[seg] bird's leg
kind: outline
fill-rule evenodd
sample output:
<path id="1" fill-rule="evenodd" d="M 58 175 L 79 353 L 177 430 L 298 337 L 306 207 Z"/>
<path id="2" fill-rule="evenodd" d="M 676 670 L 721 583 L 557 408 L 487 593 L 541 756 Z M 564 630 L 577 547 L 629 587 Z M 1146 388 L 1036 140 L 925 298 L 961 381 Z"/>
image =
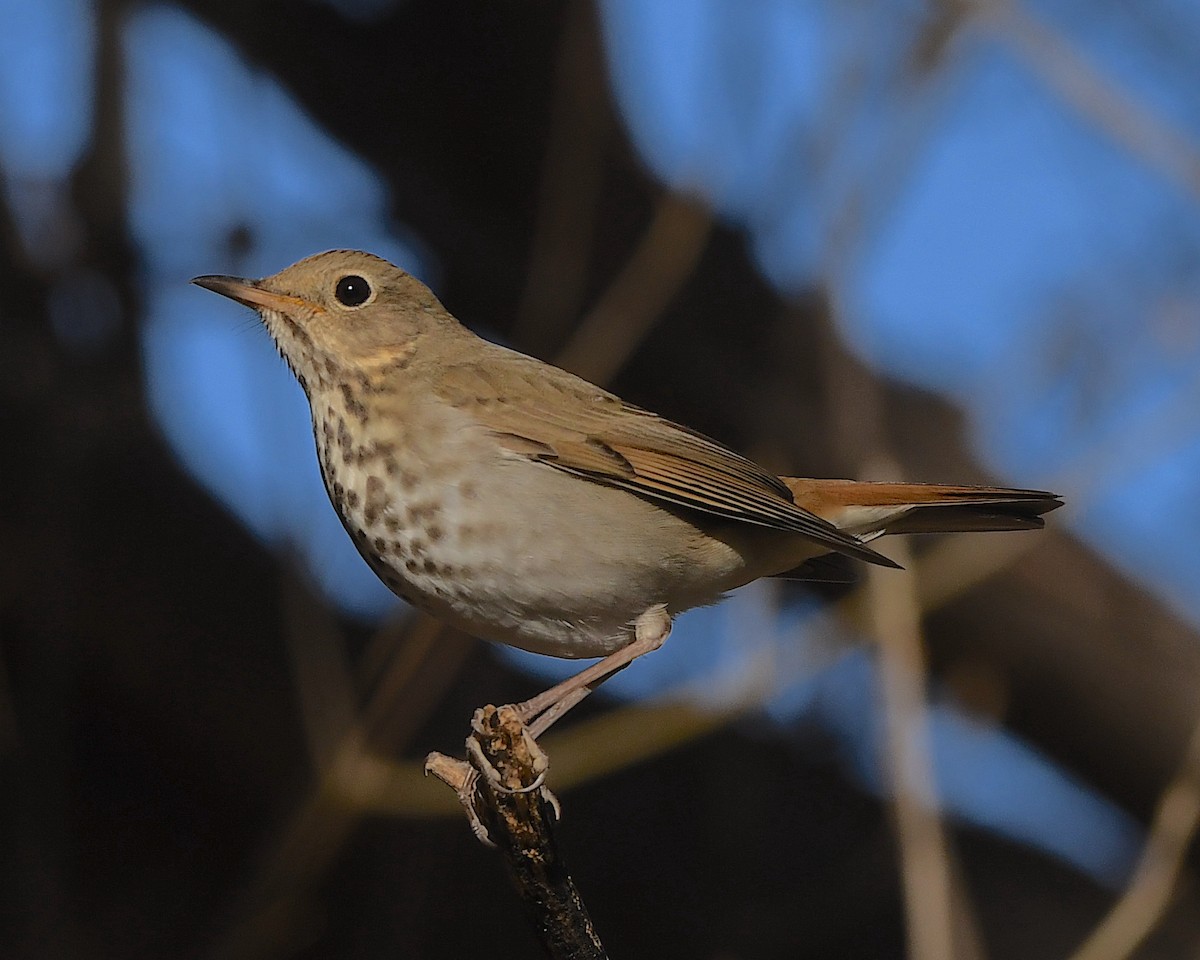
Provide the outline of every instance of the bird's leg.
<path id="1" fill-rule="evenodd" d="M 535 739 L 603 682 L 637 658 L 659 648 L 671 632 L 671 620 L 664 605 L 658 605 L 642 613 L 634 623 L 634 637 L 627 645 L 535 697 L 516 705 L 516 711 Z"/>

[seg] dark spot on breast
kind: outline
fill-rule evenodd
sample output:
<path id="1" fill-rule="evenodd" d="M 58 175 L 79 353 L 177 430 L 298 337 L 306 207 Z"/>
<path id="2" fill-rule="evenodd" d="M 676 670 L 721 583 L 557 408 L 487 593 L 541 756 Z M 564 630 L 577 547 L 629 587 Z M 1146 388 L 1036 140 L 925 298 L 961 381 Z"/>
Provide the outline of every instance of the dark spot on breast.
<path id="1" fill-rule="evenodd" d="M 434 543 L 440 542 L 443 538 L 444 534 L 442 527 L 436 524 L 432 524 L 426 528 L 425 532 L 431 542 Z"/>
<path id="2" fill-rule="evenodd" d="M 365 488 L 366 506 L 367 513 L 371 518 L 371 524 L 391 506 L 391 499 L 387 491 L 387 486 L 381 477 L 373 474 L 367 477 Z"/>
<path id="3" fill-rule="evenodd" d="M 377 553 L 381 555 L 385 555 L 388 547 L 388 541 L 381 537 L 376 537 L 373 542 L 373 545 Z"/>
<path id="4" fill-rule="evenodd" d="M 399 518 L 389 515 L 384 520 L 385 527 L 389 532 L 394 533 L 399 532 L 401 525 Z"/>
<path id="5" fill-rule="evenodd" d="M 420 502 L 409 504 L 406 508 L 406 518 L 410 524 L 416 526 L 423 525 L 425 521 L 434 519 L 437 515 L 439 511 L 439 505 L 433 502 Z"/>
<path id="6" fill-rule="evenodd" d="M 349 414 L 357 419 L 362 423 L 365 423 L 367 419 L 367 413 L 366 408 L 359 398 L 352 387 L 347 382 L 341 382 L 340 388 L 345 406 Z"/>
<path id="7" fill-rule="evenodd" d="M 426 544 L 421 538 L 413 538 L 408 545 L 408 549 L 412 556 L 419 559 L 424 557 L 426 549 Z"/>
<path id="8" fill-rule="evenodd" d="M 433 574 L 438 574 L 438 565 L 431 558 L 426 558 L 422 564 L 422 568 L 426 573 Z"/>
<path id="9" fill-rule="evenodd" d="M 352 509 L 358 506 L 359 500 L 359 495 L 357 491 L 352 489 L 346 491 L 345 500 L 348 506 Z"/>
<path id="10" fill-rule="evenodd" d="M 347 450 L 351 447 L 352 441 L 345 420 L 339 416 L 337 431 L 337 442 L 339 447 Z"/>
<path id="11" fill-rule="evenodd" d="M 478 496 L 478 485 L 473 481 L 464 481 L 459 487 L 460 494 L 464 500 L 475 500 Z"/>
<path id="12" fill-rule="evenodd" d="M 419 569 L 419 565 L 416 559 L 412 557 L 410 557 L 405 560 L 405 568 L 411 573 L 415 573 Z"/>

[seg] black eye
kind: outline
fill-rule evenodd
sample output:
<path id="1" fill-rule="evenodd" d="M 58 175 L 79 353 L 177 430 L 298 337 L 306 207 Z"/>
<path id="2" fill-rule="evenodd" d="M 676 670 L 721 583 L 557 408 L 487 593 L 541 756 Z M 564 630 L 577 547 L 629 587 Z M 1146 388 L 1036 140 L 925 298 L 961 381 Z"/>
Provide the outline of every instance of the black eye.
<path id="1" fill-rule="evenodd" d="M 335 297 L 343 305 L 349 307 L 355 307 L 364 303 L 371 296 L 371 288 L 369 284 L 363 277 L 356 275 L 349 275 L 341 278 L 337 283 L 335 290 Z"/>

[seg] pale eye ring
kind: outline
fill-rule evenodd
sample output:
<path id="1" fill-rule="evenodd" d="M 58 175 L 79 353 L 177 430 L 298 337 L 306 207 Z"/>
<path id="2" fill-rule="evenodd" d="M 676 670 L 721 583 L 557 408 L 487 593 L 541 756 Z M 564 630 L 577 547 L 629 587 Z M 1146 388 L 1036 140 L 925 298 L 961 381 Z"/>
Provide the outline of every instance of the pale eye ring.
<path id="1" fill-rule="evenodd" d="M 341 277 L 336 284 L 334 294 L 338 302 L 344 306 L 354 308 L 362 305 L 372 296 L 372 288 L 366 279 L 358 275 L 352 274 Z"/>

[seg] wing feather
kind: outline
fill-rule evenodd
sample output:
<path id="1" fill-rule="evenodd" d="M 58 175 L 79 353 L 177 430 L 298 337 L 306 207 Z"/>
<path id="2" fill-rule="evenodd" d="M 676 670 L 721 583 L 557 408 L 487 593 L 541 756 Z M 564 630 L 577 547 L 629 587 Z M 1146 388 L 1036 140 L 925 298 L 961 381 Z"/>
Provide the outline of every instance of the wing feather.
<path id="1" fill-rule="evenodd" d="M 485 356 L 491 370 L 481 374 L 479 364 L 448 367 L 433 387 L 444 400 L 466 409 L 492 433 L 510 454 L 538 461 L 565 472 L 716 517 L 800 534 L 839 552 L 882 565 L 896 564 L 796 502 L 789 487 L 778 477 L 704 435 L 632 405 L 568 373 L 495 346 Z"/>

